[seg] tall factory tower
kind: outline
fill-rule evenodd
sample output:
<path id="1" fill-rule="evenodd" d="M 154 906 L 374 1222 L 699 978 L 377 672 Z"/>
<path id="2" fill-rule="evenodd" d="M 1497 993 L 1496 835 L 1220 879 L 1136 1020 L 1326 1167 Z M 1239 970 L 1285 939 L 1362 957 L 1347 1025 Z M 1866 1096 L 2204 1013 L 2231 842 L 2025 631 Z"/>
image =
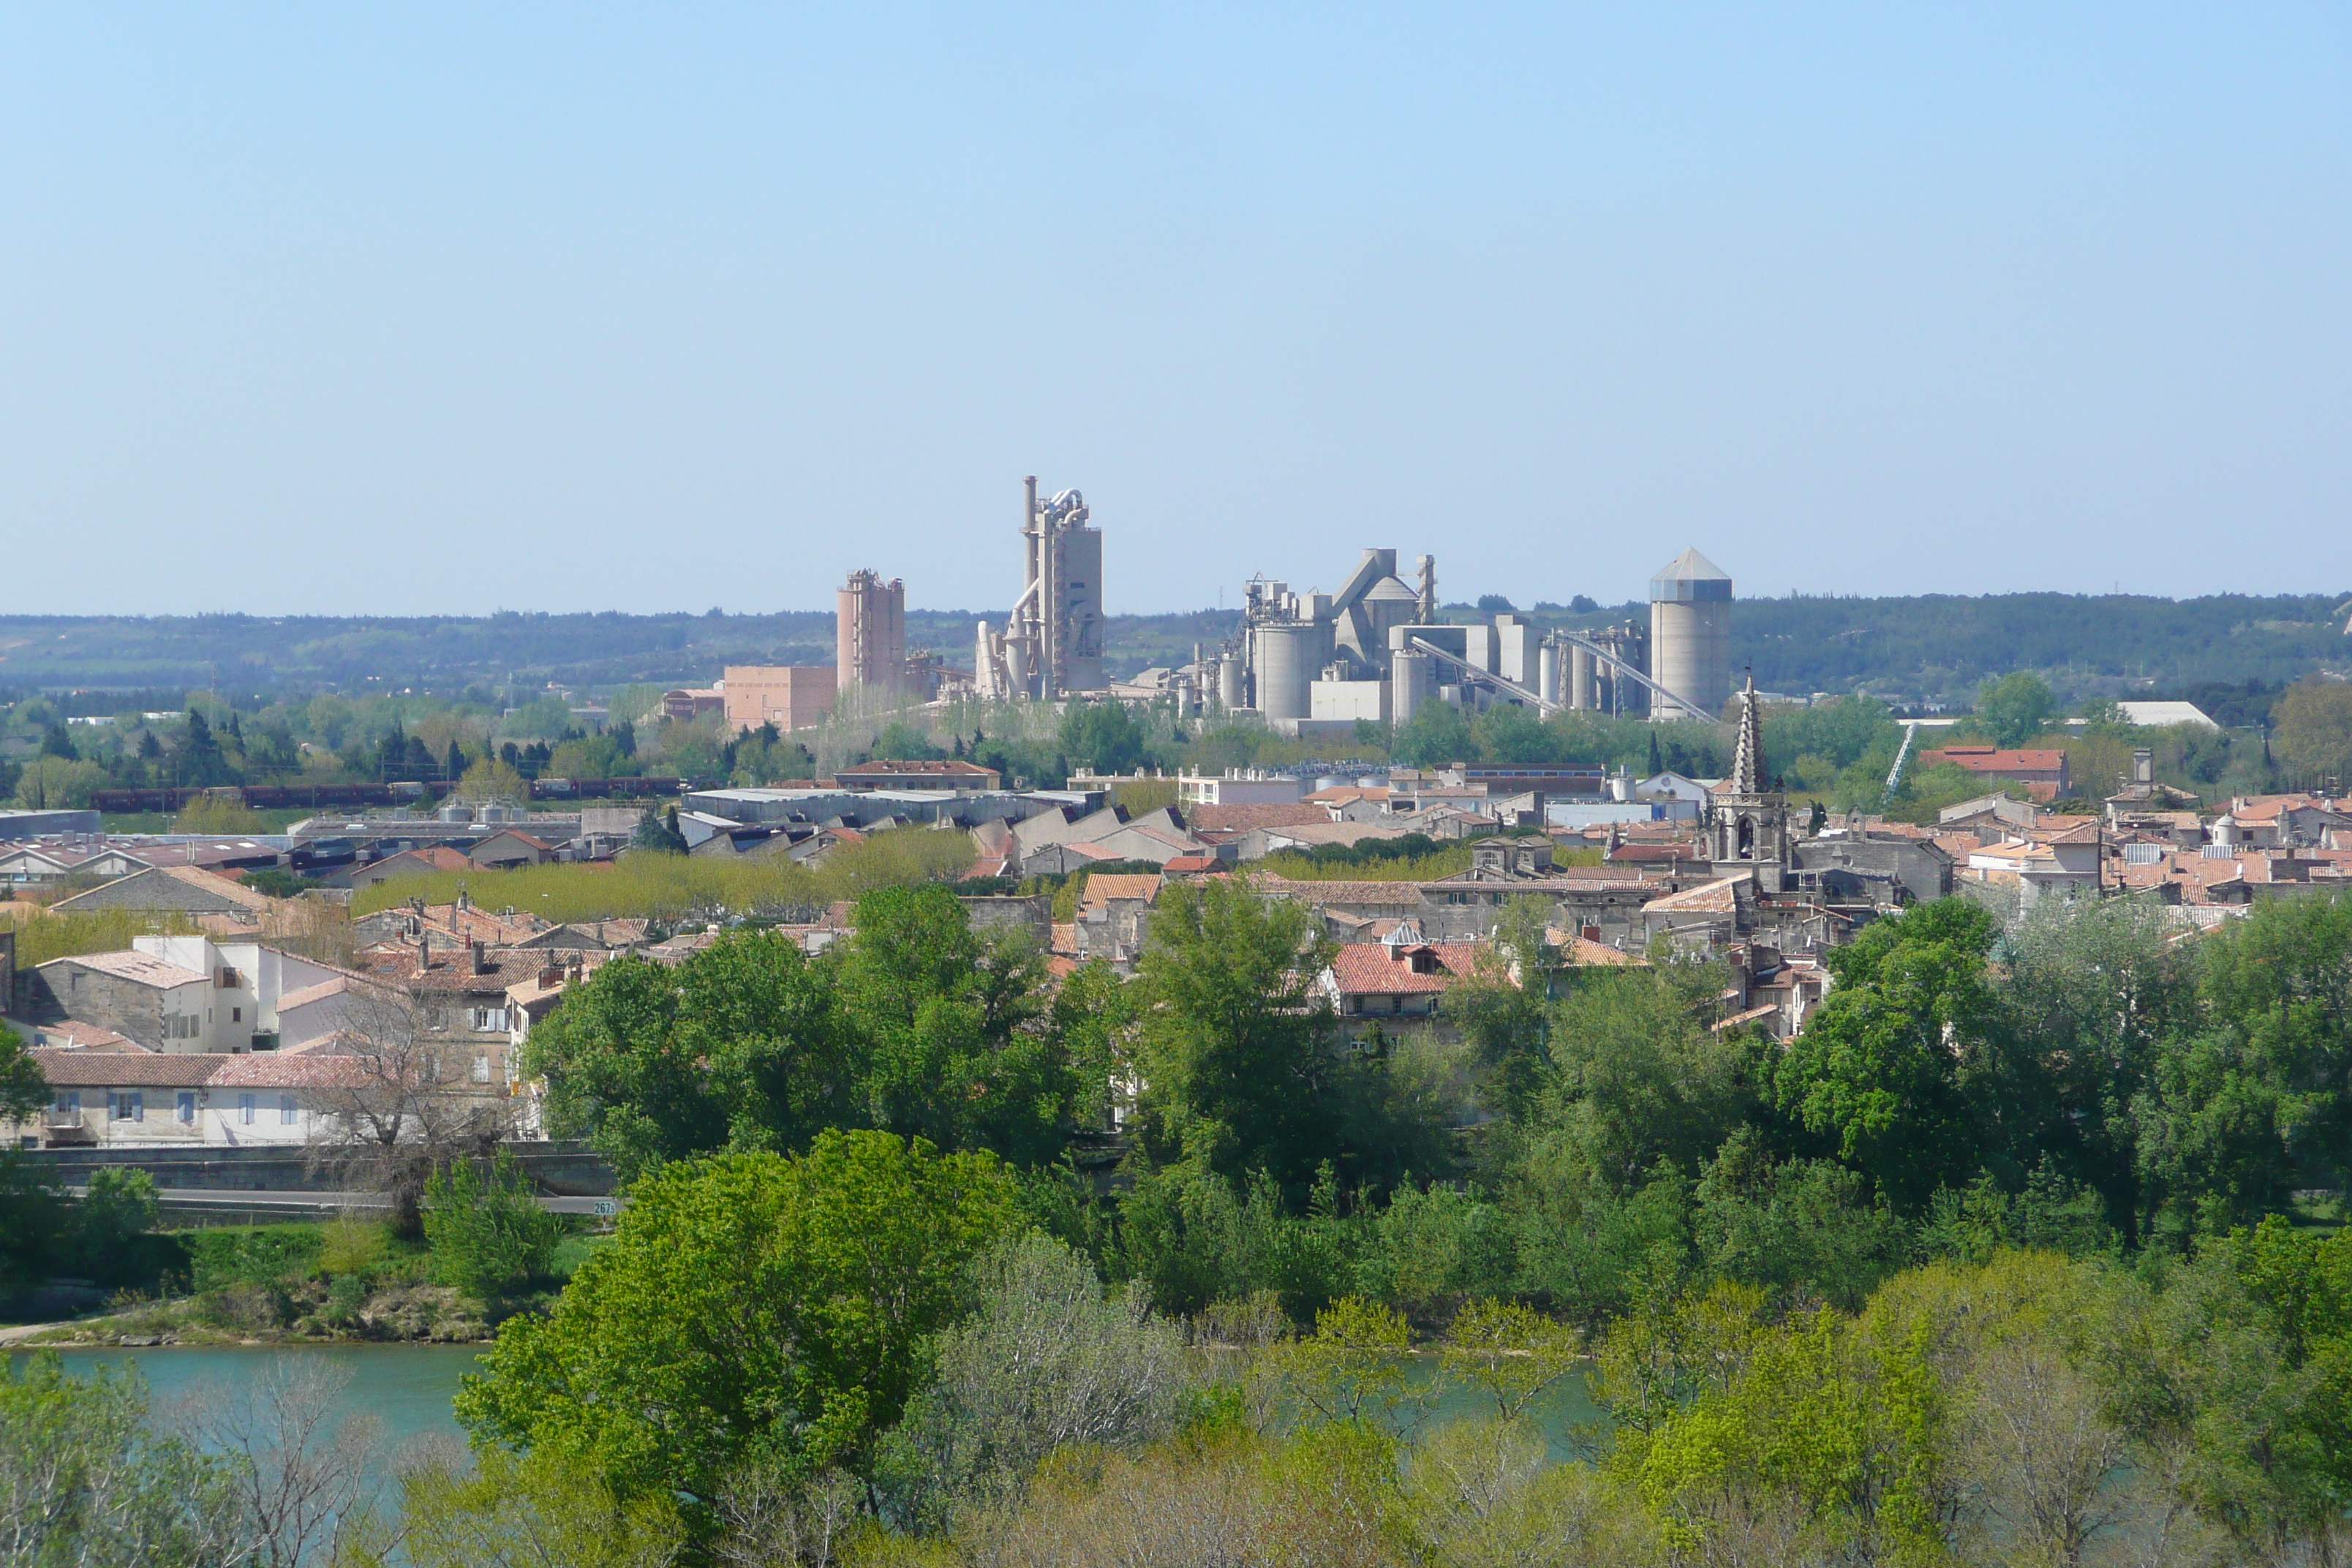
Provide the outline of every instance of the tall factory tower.
<path id="1" fill-rule="evenodd" d="M 837 642 L 836 681 L 838 700 L 847 705 L 859 691 L 871 702 L 887 704 L 898 695 L 905 665 L 905 593 L 901 579 L 884 581 L 871 569 L 854 571 L 837 595 Z"/>
<path id="2" fill-rule="evenodd" d="M 1034 476 L 1024 479 L 1024 587 L 1002 631 L 979 624 L 975 679 L 981 696 L 992 698 L 1032 697 L 1049 701 L 1075 693 L 1103 691 L 1102 536 L 1087 524 L 1090 514 L 1080 491 L 1067 489 L 1041 502 Z"/>
<path id="3" fill-rule="evenodd" d="M 1693 547 L 1655 573 L 1651 582 L 1650 676 L 1660 687 L 1685 697 L 1706 710 L 1697 713 L 1660 698 L 1654 700 L 1653 720 L 1694 718 L 1715 721 L 1731 697 L 1730 650 L 1731 579 Z"/>

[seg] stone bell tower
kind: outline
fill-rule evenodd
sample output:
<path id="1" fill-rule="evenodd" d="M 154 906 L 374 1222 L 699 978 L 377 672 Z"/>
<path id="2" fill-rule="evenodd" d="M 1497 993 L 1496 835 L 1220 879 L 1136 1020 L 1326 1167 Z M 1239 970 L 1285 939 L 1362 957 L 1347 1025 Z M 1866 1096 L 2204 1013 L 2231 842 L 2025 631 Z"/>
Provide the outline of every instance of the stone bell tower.
<path id="1" fill-rule="evenodd" d="M 1710 859 L 1718 877 L 1751 870 L 1759 893 L 1776 894 L 1781 892 L 1790 858 L 1786 795 L 1765 790 L 1759 705 L 1751 670 L 1738 697 L 1740 710 L 1733 768 L 1726 788 L 1714 795 L 1708 823 Z"/>

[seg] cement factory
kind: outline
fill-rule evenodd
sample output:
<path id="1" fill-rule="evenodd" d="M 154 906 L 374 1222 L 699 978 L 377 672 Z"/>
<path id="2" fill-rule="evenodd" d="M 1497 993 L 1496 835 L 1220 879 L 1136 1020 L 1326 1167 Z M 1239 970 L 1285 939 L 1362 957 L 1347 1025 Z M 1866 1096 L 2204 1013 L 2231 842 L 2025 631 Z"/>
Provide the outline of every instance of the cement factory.
<path id="1" fill-rule="evenodd" d="M 1171 700 L 1180 719 L 1250 715 L 1290 737 L 1352 733 L 1358 722 L 1402 726 L 1432 702 L 1478 711 L 1498 703 L 1523 704 L 1543 718 L 1567 709 L 1662 721 L 1720 721 L 1730 698 L 1731 578 L 1693 548 L 1675 557 L 1651 578 L 1649 618 L 1578 631 L 1540 626 L 1515 611 L 1451 621 L 1441 616 L 1434 556 L 1416 555 L 1407 581 L 1393 548 L 1367 548 L 1336 593 L 1305 591 L 1261 575 L 1244 584 L 1242 627 L 1220 648 L 1194 647 L 1192 662 L 1120 681 L 1105 671 L 1104 543 L 1081 491 L 1066 488 L 1041 500 L 1035 477 L 1024 479 L 1021 588 L 1004 622 L 979 621 L 970 673 L 927 651 L 908 652 L 904 583 L 860 569 L 838 590 L 835 667 L 730 667 L 719 689 L 675 696 L 720 706 L 739 727 L 771 722 L 786 731 L 814 724 L 827 711 L 877 714 L 898 707 L 974 697 L 985 701 Z"/>
<path id="2" fill-rule="evenodd" d="M 1402 726 L 1431 701 L 1479 710 L 1499 702 L 1525 704 L 1544 718 L 1566 709 L 1661 719 L 1717 719 L 1730 697 L 1729 641 L 1731 580 L 1695 550 L 1686 551 L 1652 579 L 1649 627 L 1627 624 L 1583 633 L 1543 628 L 1509 611 L 1466 622 L 1440 620 L 1433 556 L 1416 556 L 1411 584 L 1398 575 L 1395 549 L 1369 548 L 1337 594 L 1297 593 L 1285 583 L 1258 577 L 1245 586 L 1244 628 L 1225 648 L 1178 674 L 1180 711 L 1193 693 L 1230 711 L 1254 711 L 1270 727 L 1293 736 L 1351 729 L 1360 720 Z"/>

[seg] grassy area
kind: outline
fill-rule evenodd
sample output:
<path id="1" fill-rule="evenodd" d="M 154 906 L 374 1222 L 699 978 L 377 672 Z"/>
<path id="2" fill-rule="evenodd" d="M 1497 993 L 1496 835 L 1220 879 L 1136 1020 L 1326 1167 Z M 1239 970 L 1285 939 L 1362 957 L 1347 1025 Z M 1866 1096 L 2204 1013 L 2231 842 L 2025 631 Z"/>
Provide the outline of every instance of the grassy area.
<path id="1" fill-rule="evenodd" d="M 965 833 L 910 827 L 879 834 L 861 844 L 840 847 L 816 868 L 800 867 L 780 858 L 748 861 L 634 852 L 611 864 L 552 864 L 499 871 L 451 872 L 394 879 L 357 892 L 352 912 L 362 915 L 422 897 L 431 903 L 449 902 L 462 886 L 475 904 L 493 909 L 510 907 L 558 921 L 633 917 L 667 920 L 718 911 L 779 914 L 854 898 L 874 888 L 955 879 L 970 869 L 974 854 Z"/>

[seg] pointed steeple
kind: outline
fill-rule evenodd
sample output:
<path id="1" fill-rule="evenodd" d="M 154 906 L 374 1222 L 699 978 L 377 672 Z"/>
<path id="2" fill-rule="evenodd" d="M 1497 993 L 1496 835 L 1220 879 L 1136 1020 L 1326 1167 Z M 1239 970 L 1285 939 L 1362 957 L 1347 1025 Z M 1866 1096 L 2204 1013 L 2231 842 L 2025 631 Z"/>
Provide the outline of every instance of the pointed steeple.
<path id="1" fill-rule="evenodd" d="M 1740 696 L 1742 705 L 1731 782 L 1733 794 L 1756 796 L 1762 793 L 1762 749 L 1760 732 L 1760 711 L 1751 668 L 1747 673 L 1745 687 Z"/>

